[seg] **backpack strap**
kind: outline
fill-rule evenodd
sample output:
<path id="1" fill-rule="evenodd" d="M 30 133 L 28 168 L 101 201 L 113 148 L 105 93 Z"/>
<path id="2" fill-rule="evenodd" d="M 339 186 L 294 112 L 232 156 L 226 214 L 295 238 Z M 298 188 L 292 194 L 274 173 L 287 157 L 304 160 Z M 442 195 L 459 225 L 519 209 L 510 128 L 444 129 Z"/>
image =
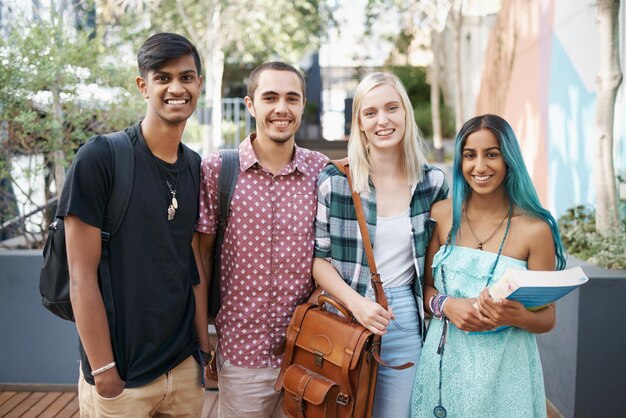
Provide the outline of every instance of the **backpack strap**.
<path id="1" fill-rule="evenodd" d="M 239 172 L 239 154 L 237 149 L 220 150 L 221 163 L 221 167 L 218 179 L 218 221 L 216 238 L 213 257 L 213 268 L 211 281 L 209 287 L 208 314 L 214 317 L 216 316 L 220 308 L 220 285 L 221 249 L 228 218 L 230 215 L 230 206 L 236 185 Z"/>
<path id="2" fill-rule="evenodd" d="M 132 188 L 134 172 L 134 148 L 128 134 L 124 131 L 120 131 L 104 135 L 110 148 L 113 161 L 113 179 L 111 191 L 107 205 L 104 222 L 101 234 L 104 241 L 108 241 L 111 235 L 115 234 L 119 229 L 126 213 L 132 192 Z"/>
<path id="3" fill-rule="evenodd" d="M 230 206 L 232 198 L 236 185 L 236 181 L 238 177 L 239 167 L 239 155 L 237 149 L 230 149 L 220 151 L 222 161 L 221 168 L 218 180 L 218 198 L 219 224 L 218 228 L 225 227 L 226 221 L 230 214 Z"/>
<path id="4" fill-rule="evenodd" d="M 200 187 L 200 164 L 194 164 L 195 159 L 197 158 L 195 152 L 185 145 L 181 143 L 183 147 L 185 158 L 192 176 L 192 178 L 197 195 L 199 195 Z"/>
<path id="5" fill-rule="evenodd" d="M 187 167 L 191 175 L 196 198 L 200 195 L 200 160 L 199 155 L 185 144 L 181 142 L 182 147 L 185 160 L 187 164 Z M 193 251 L 190 251 L 189 269 L 191 280 L 193 286 L 200 283 L 200 279 Z"/>
<path id="6" fill-rule="evenodd" d="M 124 130 L 104 135 L 110 148 L 112 157 L 113 173 L 111 192 L 108 199 L 101 235 L 103 241 L 108 243 L 110 237 L 118 232 L 126 213 L 131 198 L 135 165 L 134 156 L 134 148 L 130 138 Z M 114 342 L 116 326 L 115 310 L 109 263 L 109 244 L 103 244 L 101 256 L 98 269 L 102 296 L 109 324 L 110 337 Z M 114 348 L 114 356 L 119 355 Z"/>

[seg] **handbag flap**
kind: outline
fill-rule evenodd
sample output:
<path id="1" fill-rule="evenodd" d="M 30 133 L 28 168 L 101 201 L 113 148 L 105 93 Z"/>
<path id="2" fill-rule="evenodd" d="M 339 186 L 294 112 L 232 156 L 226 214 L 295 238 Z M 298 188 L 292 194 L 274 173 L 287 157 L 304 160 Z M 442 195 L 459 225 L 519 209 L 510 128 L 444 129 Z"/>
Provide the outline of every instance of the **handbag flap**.
<path id="1" fill-rule="evenodd" d="M 364 345 L 372 333 L 360 324 L 351 322 L 342 315 L 327 311 L 314 308 L 308 310 L 302 322 L 295 344 L 298 348 L 313 354 L 320 354 L 324 360 L 330 362 L 338 367 L 342 366 L 345 356 L 351 356 L 350 365 L 351 370 L 355 368 Z"/>
<path id="2" fill-rule="evenodd" d="M 319 405 L 324 402 L 329 391 L 334 387 L 338 387 L 337 383 L 332 381 L 297 364 L 292 364 L 285 373 L 283 386 L 286 392 L 303 399 L 310 404 Z"/>

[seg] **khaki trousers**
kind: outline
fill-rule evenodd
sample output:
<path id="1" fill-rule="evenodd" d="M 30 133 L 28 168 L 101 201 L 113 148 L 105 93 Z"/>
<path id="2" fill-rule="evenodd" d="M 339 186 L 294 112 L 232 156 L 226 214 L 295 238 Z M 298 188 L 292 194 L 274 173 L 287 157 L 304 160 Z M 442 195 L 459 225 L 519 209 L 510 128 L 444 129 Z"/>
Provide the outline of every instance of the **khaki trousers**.
<path id="1" fill-rule="evenodd" d="M 204 391 L 200 384 L 201 374 L 201 368 L 192 356 L 190 357 L 170 371 L 151 382 L 143 386 L 135 388 L 125 388 L 120 395 L 113 398 L 104 398 L 98 394 L 95 387 L 85 381 L 81 369 L 78 384 L 80 414 L 81 418 L 116 418 L 127 417 L 138 418 L 161 417 L 185 417 L 196 418 L 200 417 L 204 400 Z"/>
<path id="2" fill-rule="evenodd" d="M 219 377 L 218 381 L 219 393 L 219 418 L 287 418 L 282 409 L 282 399 L 281 392 L 274 391 L 274 385 L 281 368 L 246 368 L 235 366 L 218 355 L 218 371 Z"/>

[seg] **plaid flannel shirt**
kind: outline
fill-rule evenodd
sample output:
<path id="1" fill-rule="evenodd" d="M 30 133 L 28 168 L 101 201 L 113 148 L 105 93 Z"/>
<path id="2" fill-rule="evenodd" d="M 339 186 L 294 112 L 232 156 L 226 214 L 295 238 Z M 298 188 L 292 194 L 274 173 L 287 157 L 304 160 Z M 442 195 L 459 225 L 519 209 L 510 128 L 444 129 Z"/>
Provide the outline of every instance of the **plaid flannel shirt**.
<path id="1" fill-rule="evenodd" d="M 328 259 L 341 275 L 345 282 L 361 295 L 372 297 L 373 293 L 367 260 L 347 179 L 334 165 L 330 164 L 318 175 L 318 204 L 315 225 L 315 244 L 314 257 Z M 448 193 L 448 185 L 443 172 L 434 166 L 424 165 L 422 181 L 414 186 L 410 207 L 410 219 L 412 227 L 413 245 L 413 256 L 417 279 L 412 285 L 422 323 L 422 337 L 424 334 L 424 320 L 423 291 L 425 254 L 433 231 L 434 221 L 429 217 L 431 205 L 437 201 L 445 199 Z M 370 182 L 371 191 L 361 193 L 362 204 L 372 245 L 375 243 L 377 214 L 376 203 L 376 190 Z"/>

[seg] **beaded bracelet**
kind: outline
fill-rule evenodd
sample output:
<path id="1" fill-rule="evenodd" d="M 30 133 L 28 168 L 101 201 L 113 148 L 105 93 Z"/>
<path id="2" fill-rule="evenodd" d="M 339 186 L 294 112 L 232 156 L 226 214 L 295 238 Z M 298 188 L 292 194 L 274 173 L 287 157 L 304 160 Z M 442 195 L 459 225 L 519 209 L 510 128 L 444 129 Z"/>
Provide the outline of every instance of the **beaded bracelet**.
<path id="1" fill-rule="evenodd" d="M 98 375 L 108 370 L 113 368 L 116 364 L 115 361 L 112 362 L 102 367 L 92 371 L 90 375 L 94 376 Z"/>
<path id="2" fill-rule="evenodd" d="M 448 294 L 447 296 L 446 294 L 444 298 L 443 297 L 443 302 L 441 303 L 440 310 L 440 314 L 442 318 L 447 319 L 447 318 L 444 312 L 444 307 L 449 298 Z"/>
<path id="3" fill-rule="evenodd" d="M 429 303 L 429 307 L 430 307 L 434 317 L 438 319 L 442 319 L 446 317 L 443 310 L 445 303 L 449 296 L 444 294 L 439 293 L 433 297 Z"/>

